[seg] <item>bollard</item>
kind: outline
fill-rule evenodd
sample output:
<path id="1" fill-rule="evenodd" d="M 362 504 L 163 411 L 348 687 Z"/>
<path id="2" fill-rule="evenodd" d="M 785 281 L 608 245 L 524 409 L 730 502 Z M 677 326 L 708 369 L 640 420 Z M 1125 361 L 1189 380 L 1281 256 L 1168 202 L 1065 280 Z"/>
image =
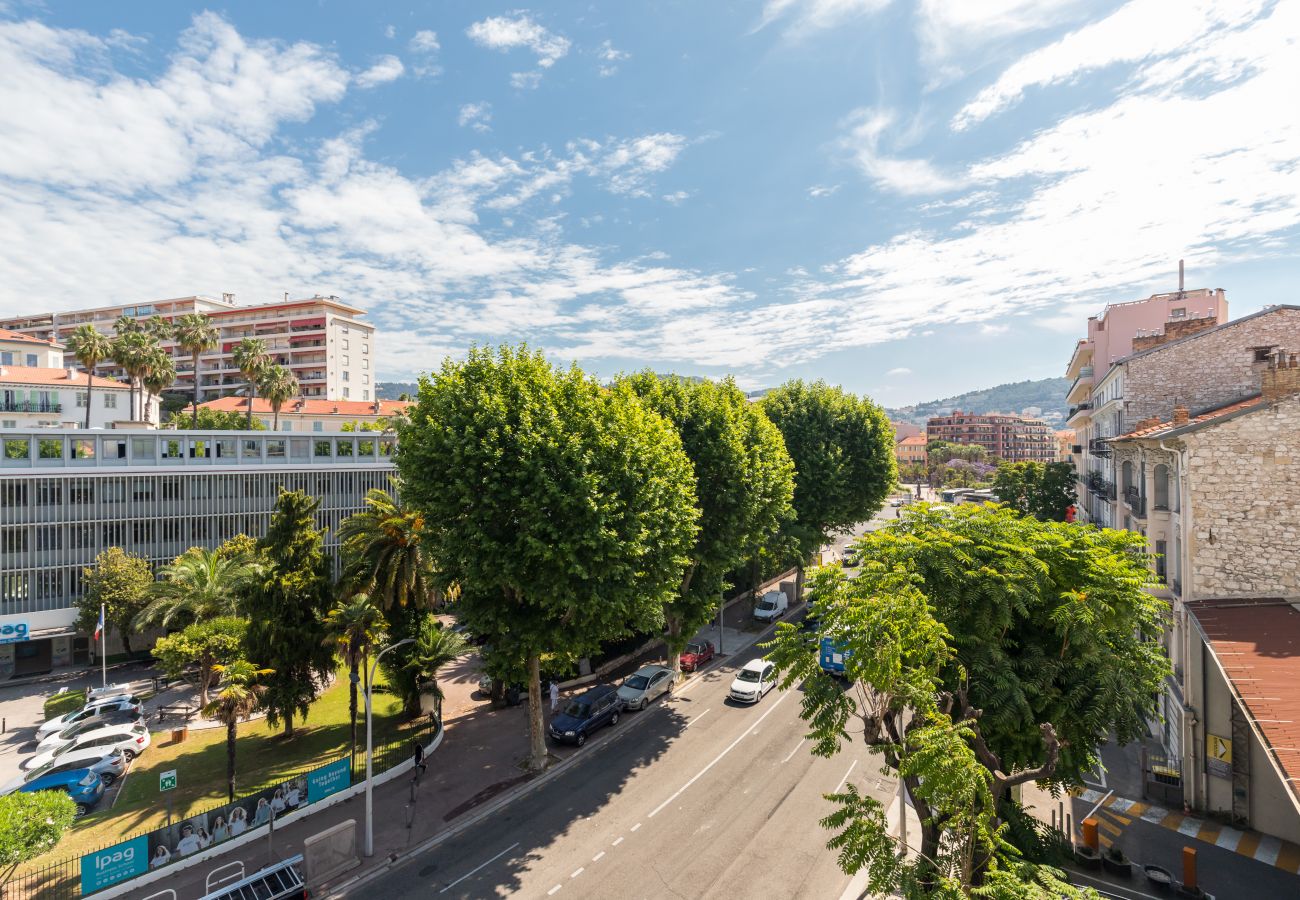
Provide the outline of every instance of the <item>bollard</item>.
<path id="1" fill-rule="evenodd" d="M 1183 871 L 1183 882 L 1185 887 L 1194 893 L 1197 886 L 1197 879 L 1196 862 L 1197 850 L 1189 846 L 1185 846 L 1182 851 Z"/>
<path id="2" fill-rule="evenodd" d="M 1099 853 L 1098 824 L 1097 818 L 1090 817 L 1085 819 L 1081 823 L 1082 827 L 1083 841 L 1085 846 Z"/>

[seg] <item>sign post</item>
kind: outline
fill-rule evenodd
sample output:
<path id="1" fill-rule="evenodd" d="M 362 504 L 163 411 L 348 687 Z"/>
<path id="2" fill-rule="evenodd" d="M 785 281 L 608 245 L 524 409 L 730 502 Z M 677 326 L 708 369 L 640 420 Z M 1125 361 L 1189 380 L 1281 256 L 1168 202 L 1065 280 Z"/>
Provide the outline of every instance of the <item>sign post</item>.
<path id="1" fill-rule="evenodd" d="M 1206 769 L 1209 774 L 1222 778 L 1232 778 L 1232 739 L 1210 733 L 1206 734 Z"/>
<path id="2" fill-rule="evenodd" d="M 166 817 L 167 822 L 170 826 L 172 819 L 172 792 L 177 786 L 178 781 L 176 769 L 170 770 L 162 771 L 159 776 L 159 791 L 165 795 L 167 812 Z"/>

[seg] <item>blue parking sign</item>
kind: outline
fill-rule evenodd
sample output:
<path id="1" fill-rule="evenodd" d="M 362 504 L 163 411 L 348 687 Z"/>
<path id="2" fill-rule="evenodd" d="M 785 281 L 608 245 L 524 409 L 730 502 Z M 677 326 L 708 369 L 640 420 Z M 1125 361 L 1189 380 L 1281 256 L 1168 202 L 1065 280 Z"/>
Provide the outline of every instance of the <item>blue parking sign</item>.
<path id="1" fill-rule="evenodd" d="M 145 835 L 81 857 L 81 891 L 83 896 L 129 879 L 145 874 L 148 870 L 148 836 Z"/>

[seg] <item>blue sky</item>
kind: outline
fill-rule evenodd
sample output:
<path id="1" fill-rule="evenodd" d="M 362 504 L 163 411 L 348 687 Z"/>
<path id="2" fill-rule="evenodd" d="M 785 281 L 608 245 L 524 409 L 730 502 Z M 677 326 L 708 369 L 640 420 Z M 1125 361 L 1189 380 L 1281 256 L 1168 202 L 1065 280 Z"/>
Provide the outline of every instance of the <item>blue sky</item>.
<path id="1" fill-rule="evenodd" d="M 369 309 L 379 328 L 379 378 L 406 379 L 477 342 L 528 341 L 603 376 L 634 368 L 736 377 L 748 389 L 819 376 L 894 406 L 1007 381 L 1061 374 L 1085 318 L 1105 304 L 1175 288 L 1178 258 L 1188 259 L 1189 286 L 1225 287 L 1234 316 L 1293 299 L 1300 214 L 1300 11 L 1293 1 L 799 0 L 510 5 L 480 2 L 34 4 L 0 1 L 0 313 L 231 291 L 243 302 L 333 293 Z"/>

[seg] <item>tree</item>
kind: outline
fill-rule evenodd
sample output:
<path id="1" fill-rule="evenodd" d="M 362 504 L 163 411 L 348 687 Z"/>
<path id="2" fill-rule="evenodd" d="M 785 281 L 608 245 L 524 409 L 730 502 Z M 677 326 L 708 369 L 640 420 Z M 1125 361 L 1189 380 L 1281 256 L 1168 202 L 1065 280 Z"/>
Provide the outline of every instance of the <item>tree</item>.
<path id="1" fill-rule="evenodd" d="M 1098 747 L 1112 735 L 1122 744 L 1143 736 L 1169 665 L 1156 640 L 1166 604 L 1143 590 L 1149 581 L 1140 535 L 1026 518 L 1006 508 L 967 505 L 951 508 L 920 504 L 909 509 L 897 525 L 865 535 L 856 545 L 861 571 L 852 579 L 829 567 L 817 571 L 811 595 L 820 630 L 846 651 L 846 674 L 856 689 L 846 693 L 820 670 L 814 636 L 782 624 L 770 652 L 787 686 L 803 678 L 802 718 L 809 722 L 815 753 L 830 756 L 851 736 L 849 727 L 900 776 L 923 826 L 917 863 L 895 860 L 878 803 L 851 790 L 834 798 L 840 808 L 824 821 L 840 832 L 832 841 L 847 872 L 869 866 L 872 892 L 903 884 L 909 896 L 965 896 L 997 870 L 1012 871 L 999 838 L 1011 787 L 1034 779 L 1058 787 L 1077 786 L 1098 762 Z"/>
<path id="2" fill-rule="evenodd" d="M 83 569 L 84 592 L 78 600 L 78 628 L 84 632 L 93 631 L 100 615 L 101 604 L 104 608 L 106 626 L 116 630 L 127 653 L 131 653 L 130 637 L 134 630 L 134 620 L 149 602 L 154 577 L 146 560 L 116 547 L 111 547 L 97 554 L 93 567 Z"/>
<path id="3" fill-rule="evenodd" d="M 314 516 L 321 502 L 301 491 L 281 491 L 266 534 L 258 543 L 264 570 L 246 595 L 242 610 L 250 621 L 246 642 L 247 658 L 261 660 L 274 671 L 262 681 L 266 689 L 264 703 L 271 726 L 283 723 L 286 738 L 292 735 L 295 714 L 305 718 L 317 692 L 317 685 L 333 671 L 333 654 L 324 643 L 325 629 L 323 621 L 329 605 L 327 563 L 322 551 L 323 533 L 315 528 Z"/>
<path id="4" fill-rule="evenodd" d="M 181 349 L 190 354 L 194 381 L 193 394 L 193 409 L 192 428 L 198 428 L 198 409 L 200 398 L 200 381 L 199 361 L 202 353 L 216 348 L 219 343 L 219 334 L 210 317 L 201 313 L 189 313 L 178 317 L 174 323 L 174 338 Z"/>
<path id="5" fill-rule="evenodd" d="M 370 650 L 382 637 L 386 623 L 382 611 L 365 593 L 358 593 L 349 598 L 338 600 L 325 617 L 326 634 L 324 639 L 327 646 L 334 650 L 349 668 L 350 753 L 355 761 L 357 738 L 357 696 L 359 677 L 358 670 L 362 668 L 368 680 L 368 669 L 365 665 Z"/>
<path id="6" fill-rule="evenodd" d="M 149 335 L 140 330 L 135 320 L 123 316 L 117 322 L 117 331 L 112 343 L 112 358 L 127 374 L 130 387 L 130 417 L 137 422 L 143 418 L 143 412 L 137 412 L 136 399 L 137 391 L 141 389 L 141 380 L 146 370 L 150 353 L 157 344 Z"/>
<path id="7" fill-rule="evenodd" d="M 344 581 L 357 590 L 365 591 L 380 601 L 385 610 L 410 604 L 423 608 L 431 607 L 438 596 L 433 563 L 424 539 L 425 515 L 404 505 L 385 490 L 374 488 L 367 492 L 364 509 L 340 522 L 338 535 L 344 558 Z"/>
<path id="8" fill-rule="evenodd" d="M 827 541 L 829 533 L 865 521 L 879 510 L 896 482 L 897 474 L 893 429 L 883 409 L 868 399 L 848 394 L 821 381 L 809 384 L 796 379 L 766 394 L 761 401 L 762 409 L 783 435 L 787 450 L 795 463 L 794 524 L 787 529 L 798 547 L 798 579 L 795 592 L 801 597 L 806 563 Z"/>
<path id="9" fill-rule="evenodd" d="M 201 620 L 189 625 L 180 632 L 158 639 L 153 651 L 170 678 L 180 678 L 187 667 L 194 664 L 197 668 L 196 679 L 201 707 L 207 707 L 209 702 L 208 693 L 219 666 L 227 666 L 241 658 L 247 621 L 229 616 L 220 616 L 215 618 Z"/>
<path id="10" fill-rule="evenodd" d="M 54 848 L 78 814 L 77 806 L 65 792 L 50 790 L 27 793 L 17 792 L 0 797 L 0 869 L 4 872 L 0 878 L 0 894 L 18 866 Z"/>
<path id="11" fill-rule="evenodd" d="M 143 361 L 144 368 L 141 381 L 144 392 L 142 399 L 142 413 L 145 420 L 149 421 L 150 396 L 161 396 L 162 392 L 175 383 L 177 375 L 173 359 L 168 352 L 159 346 L 154 345 Z"/>
<path id="12" fill-rule="evenodd" d="M 1032 461 L 1014 463 L 1002 463 L 997 469 L 993 487 L 1000 501 L 1018 511 L 1045 521 L 1065 521 L 1068 508 L 1077 502 L 1075 491 L 1075 471 L 1069 463 L 1057 462 L 1044 464 Z"/>
<path id="13" fill-rule="evenodd" d="M 183 623 L 202 621 L 213 617 L 239 615 L 242 598 L 254 585 L 262 570 L 259 558 L 243 553 L 230 554 L 193 546 L 159 572 L 160 580 L 150 586 L 150 602 L 136 617 L 135 626 L 138 631 L 154 626 L 170 628 Z"/>
<path id="14" fill-rule="evenodd" d="M 198 430 L 264 430 L 265 426 L 258 419 L 246 420 L 245 416 L 231 410 L 217 410 L 210 407 L 200 407 L 196 414 L 188 414 L 183 410 L 174 411 L 168 419 L 168 424 L 175 428 L 190 428 Z"/>
<path id="15" fill-rule="evenodd" d="M 665 607 L 669 667 L 680 673 L 680 654 L 695 632 L 712 617 L 721 599 L 727 573 L 745 563 L 752 548 L 772 539 L 793 516 L 794 467 L 779 431 L 730 379 L 718 383 L 660 376 L 650 371 L 621 379 L 646 404 L 676 428 L 694 471 L 699 530 L 676 594 Z"/>
<path id="16" fill-rule="evenodd" d="M 437 680 L 437 671 L 468 651 L 471 647 L 461 634 L 443 628 L 434 615 L 426 611 L 414 611 L 410 618 L 410 633 L 394 633 L 393 638 L 399 639 L 409 636 L 415 638 L 415 644 L 399 649 L 408 651 L 395 659 L 396 651 L 381 661 L 389 689 L 402 700 L 404 713 L 411 718 L 421 713 L 420 697 L 423 693 L 430 692 L 441 702 L 443 694 Z"/>
<path id="17" fill-rule="evenodd" d="M 110 339 L 90 324 L 82 324 L 75 329 L 67 339 L 67 348 L 88 372 L 85 428 L 89 429 L 91 425 L 94 374 L 97 366 L 112 355 L 112 344 Z"/>
<path id="18" fill-rule="evenodd" d="M 226 727 L 227 769 L 228 783 L 228 802 L 234 802 L 236 787 L 236 771 L 237 725 L 242 720 L 246 720 L 263 706 L 266 690 L 257 680 L 275 674 L 269 669 L 261 668 L 246 660 L 238 660 L 230 664 L 217 667 L 217 672 L 225 681 L 216 697 L 202 708 L 203 716 L 223 722 Z"/>
<path id="19" fill-rule="evenodd" d="M 575 367 L 560 371 L 528 347 L 474 348 L 464 362 L 445 361 L 439 374 L 423 378 L 409 424 L 401 426 L 397 455 L 404 502 L 424 515 L 426 540 L 438 565 L 440 583 L 461 585 L 460 614 L 475 633 L 492 635 L 496 652 L 525 663 L 528 681 L 531 765 L 538 769 L 546 763 L 539 675 L 542 652 L 592 653 L 606 640 L 663 627 L 663 606 L 676 594 L 696 536 L 697 513 L 691 468 L 675 430 L 621 385 L 604 389 Z"/>
<path id="20" fill-rule="evenodd" d="M 246 384 L 247 403 L 246 428 L 252 430 L 253 402 L 257 395 L 258 385 L 270 363 L 265 342 L 256 338 L 244 338 L 235 346 L 232 357 Z"/>
<path id="21" fill-rule="evenodd" d="M 272 365 L 265 369 L 258 384 L 258 389 L 271 406 L 274 419 L 273 430 L 279 431 L 279 413 L 284 404 L 299 393 L 299 382 L 289 369 L 278 365 Z"/>

